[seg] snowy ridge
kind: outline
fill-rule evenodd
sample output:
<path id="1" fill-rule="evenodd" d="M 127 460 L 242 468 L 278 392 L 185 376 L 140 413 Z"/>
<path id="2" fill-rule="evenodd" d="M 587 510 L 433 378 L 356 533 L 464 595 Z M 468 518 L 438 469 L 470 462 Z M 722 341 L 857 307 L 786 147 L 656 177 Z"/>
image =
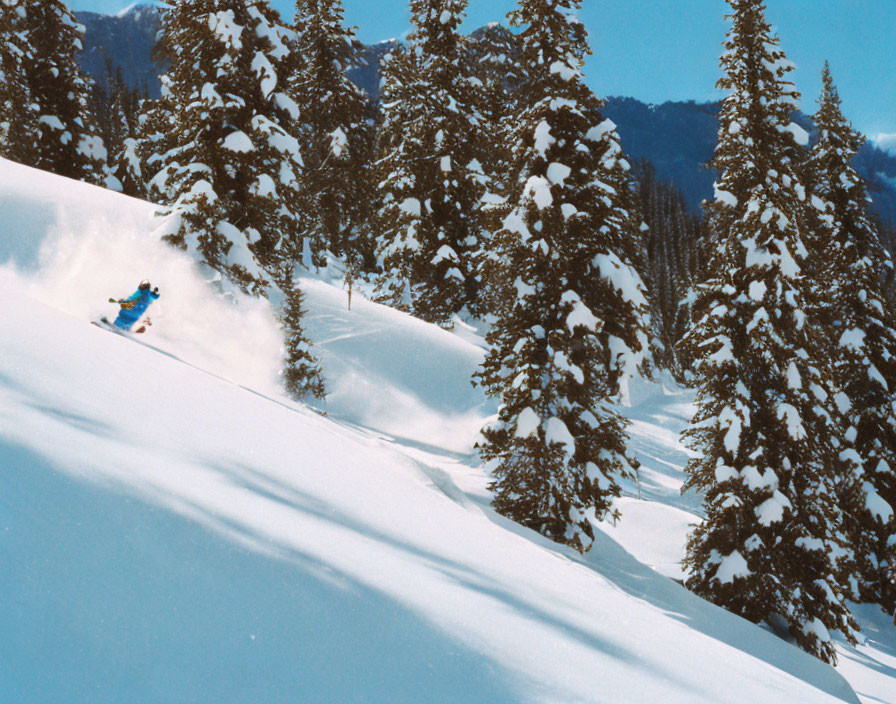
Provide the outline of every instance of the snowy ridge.
<path id="1" fill-rule="evenodd" d="M 114 14 L 114 17 L 121 19 L 134 12 L 142 5 L 138 2 L 134 2 Z"/>
<path id="2" fill-rule="evenodd" d="M 679 493 L 683 452 L 676 436 L 691 411 L 689 393 L 645 383 L 632 388 L 631 433 L 642 467 L 639 486 L 628 486 L 619 526 L 603 526 L 595 548 L 583 559 L 495 515 L 488 506 L 487 481 L 471 452 L 478 426 L 496 411 L 468 381 L 483 353 L 481 346 L 356 296 L 347 312 L 344 290 L 316 278 L 305 281 L 308 329 L 322 360 L 330 392 L 323 416 L 280 397 L 274 376 L 280 343 L 269 307 L 231 292 L 215 294 L 193 263 L 150 237 L 158 225 L 148 204 L 0 161 L 0 206 L 10 231 L 0 248 L 0 344 L 0 562 L 13 568 L 0 570 L 0 701 L 417 702 L 807 702 L 861 701 L 837 672 L 772 635 L 693 596 L 670 579 L 682 576 L 675 557 L 700 501 Z M 896 640 L 879 616 L 861 612 L 872 645 L 844 650 L 840 668 L 867 702 L 895 702 Z M 159 282 L 163 295 L 144 346 L 87 324 L 109 295 L 124 295 L 146 275 Z"/>
<path id="3" fill-rule="evenodd" d="M 879 148 L 893 156 L 896 156 L 896 134 L 890 134 L 882 133 L 877 135 L 874 141 Z"/>

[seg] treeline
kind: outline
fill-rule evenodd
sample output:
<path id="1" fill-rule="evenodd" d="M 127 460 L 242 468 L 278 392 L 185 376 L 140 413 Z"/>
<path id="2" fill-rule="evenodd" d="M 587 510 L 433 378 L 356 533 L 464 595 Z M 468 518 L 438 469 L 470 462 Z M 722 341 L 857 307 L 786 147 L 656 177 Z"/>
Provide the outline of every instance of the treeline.
<path id="1" fill-rule="evenodd" d="M 148 100 L 114 81 L 110 97 L 93 97 L 74 60 L 80 29 L 61 0 L 4 0 L 0 7 L 0 151 L 9 158 L 152 200 L 168 215 L 163 237 L 247 291 L 281 300 L 287 349 L 283 380 L 294 398 L 325 394 L 323 376 L 303 331 L 299 269 L 338 266 L 348 279 L 365 278 L 381 301 L 446 328 L 469 317 L 487 321 L 489 352 L 474 380 L 501 404 L 480 445 L 498 512 L 580 552 L 591 548 L 594 521 L 620 516 L 614 501 L 638 465 L 627 449 L 626 423 L 616 410 L 631 375 L 657 366 L 698 387 L 697 414 L 684 436 L 697 455 L 687 466 L 688 486 L 704 493 L 707 520 L 692 533 L 687 548 L 688 588 L 755 622 L 767 621 L 821 659 L 835 660 L 831 629 L 855 638 L 847 599 L 896 606 L 896 335 L 894 331 L 893 228 L 868 219 L 866 186 L 850 164 L 862 140 L 843 116 L 831 73 L 825 68 L 816 146 L 790 119 L 799 95 L 788 78 L 791 67 L 767 23 L 761 0 L 729 0 L 731 24 L 719 87 L 727 91 L 713 162 L 719 181 L 704 218 L 692 215 L 676 189 L 659 181 L 649 163 L 630 164 L 601 102 L 585 85 L 581 71 L 589 49 L 578 0 L 521 0 L 508 18 L 516 33 L 493 25 L 469 39 L 459 34 L 467 0 L 410 0 L 413 31 L 384 61 L 380 101 L 375 103 L 346 78 L 359 48 L 336 0 L 299 0 L 289 26 L 262 0 L 181 0 L 166 11 L 157 54 L 168 66 L 159 100 Z"/>

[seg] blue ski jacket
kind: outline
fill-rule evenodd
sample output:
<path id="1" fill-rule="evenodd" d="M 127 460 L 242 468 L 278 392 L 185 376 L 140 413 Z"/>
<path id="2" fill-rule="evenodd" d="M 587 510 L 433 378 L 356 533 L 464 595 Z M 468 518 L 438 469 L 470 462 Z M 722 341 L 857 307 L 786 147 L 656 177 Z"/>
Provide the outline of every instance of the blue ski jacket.
<path id="1" fill-rule="evenodd" d="M 133 325 L 143 314 L 152 302 L 161 296 L 157 291 L 148 289 L 139 289 L 129 297 L 121 301 L 121 309 L 114 323 L 115 326 L 128 331 Z"/>

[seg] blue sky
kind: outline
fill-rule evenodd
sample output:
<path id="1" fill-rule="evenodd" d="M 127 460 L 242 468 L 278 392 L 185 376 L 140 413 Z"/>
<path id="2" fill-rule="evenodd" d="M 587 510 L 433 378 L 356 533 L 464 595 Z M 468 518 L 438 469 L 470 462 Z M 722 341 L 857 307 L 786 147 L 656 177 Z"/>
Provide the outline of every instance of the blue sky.
<path id="1" fill-rule="evenodd" d="M 692 99 L 702 101 L 719 97 L 713 87 L 719 75 L 718 60 L 726 27 L 723 18 L 729 6 L 724 0 L 584 0 L 581 15 L 589 30 L 593 55 L 587 67 L 589 85 L 600 95 L 631 96 L 649 102 Z M 896 0 L 767 0 L 769 21 L 778 29 L 784 49 L 797 66 L 795 82 L 803 94 L 803 110 L 813 113 L 820 88 L 820 75 L 824 60 L 829 59 L 844 102 L 844 111 L 857 127 L 870 136 L 896 133 L 896 47 L 892 44 L 896 31 Z M 360 39 L 369 43 L 403 35 L 409 27 L 407 0 L 344 0 L 347 23 L 358 26 Z M 505 21 L 505 15 L 515 4 L 515 0 L 470 0 L 466 28 L 470 30 L 492 21 Z M 114 13 L 131 4 L 133 0 L 69 0 L 73 9 Z M 291 18 L 294 0 L 272 0 L 272 5 Z"/>

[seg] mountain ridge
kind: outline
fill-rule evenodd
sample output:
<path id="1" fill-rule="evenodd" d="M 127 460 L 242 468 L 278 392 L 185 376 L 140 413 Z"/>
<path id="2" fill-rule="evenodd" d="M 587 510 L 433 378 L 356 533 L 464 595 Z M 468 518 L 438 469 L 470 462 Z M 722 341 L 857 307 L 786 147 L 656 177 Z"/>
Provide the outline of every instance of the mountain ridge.
<path id="1" fill-rule="evenodd" d="M 698 213 L 703 200 L 712 198 L 715 175 L 704 166 L 712 157 L 717 135 L 719 102 L 670 101 L 660 104 L 647 104 L 635 98 L 617 96 L 606 99 L 605 115 L 616 123 L 626 153 L 633 160 L 645 159 L 653 163 L 660 178 L 674 184 L 682 193 L 689 207 Z M 86 27 L 84 50 L 80 57 L 81 66 L 102 87 L 108 89 L 110 78 L 120 66 L 125 84 L 133 89 L 146 87 L 150 97 L 158 97 L 160 88 L 158 77 L 164 67 L 152 59 L 152 47 L 161 25 L 161 9 L 150 5 L 138 4 L 116 15 L 77 12 L 76 16 Z M 872 201 L 871 212 L 885 222 L 896 223 L 896 155 L 868 141 L 856 157 L 855 166 L 866 182 Z M 349 71 L 349 77 L 376 100 L 379 94 L 379 65 L 382 57 L 399 44 L 394 39 L 371 45 L 362 45 L 357 66 Z M 811 117 L 801 113 L 793 119 L 812 133 Z M 489 35 L 482 28 L 470 34 L 478 40 Z"/>

